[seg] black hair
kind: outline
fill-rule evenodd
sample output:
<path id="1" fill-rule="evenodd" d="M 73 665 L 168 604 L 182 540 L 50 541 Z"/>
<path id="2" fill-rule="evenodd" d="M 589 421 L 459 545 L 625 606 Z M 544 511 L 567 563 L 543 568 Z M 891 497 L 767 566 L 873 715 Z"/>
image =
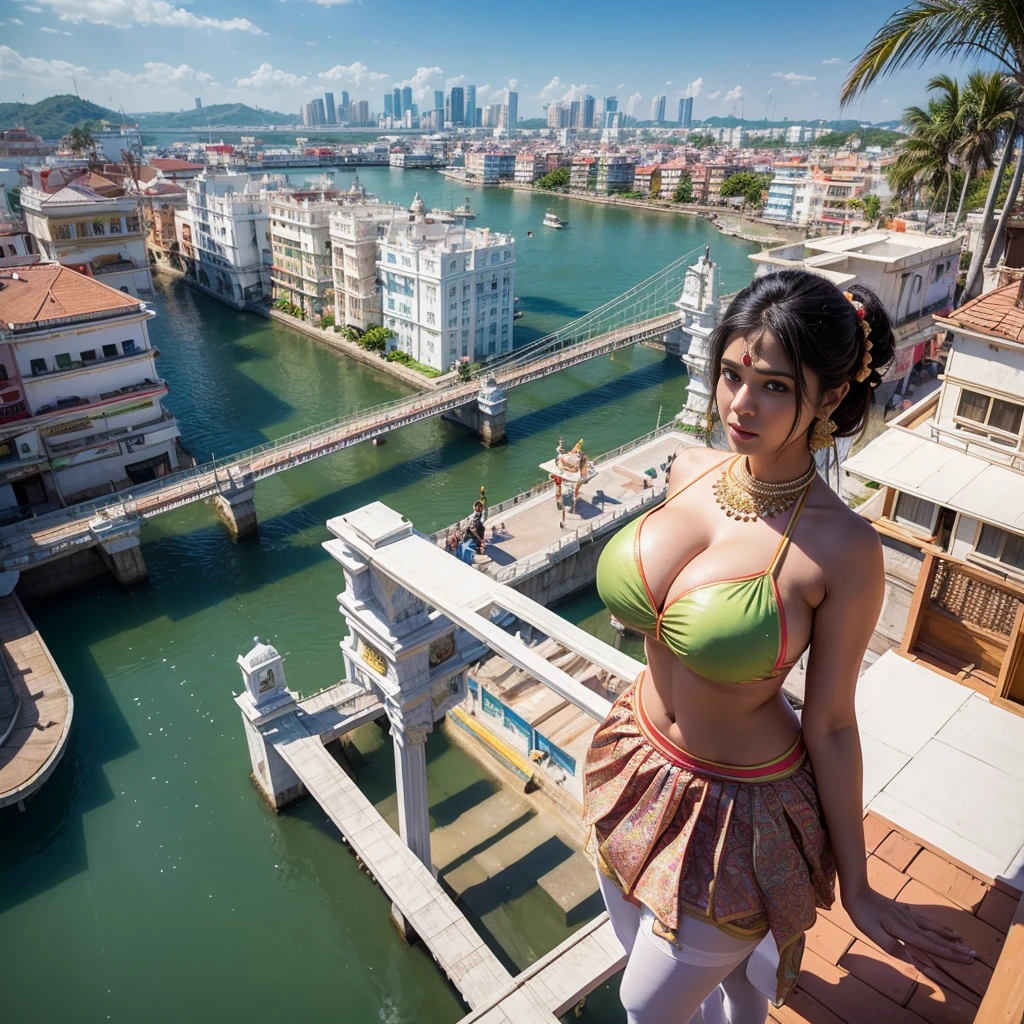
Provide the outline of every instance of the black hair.
<path id="1" fill-rule="evenodd" d="M 801 269 L 786 269 L 758 277 L 732 299 L 726 313 L 709 338 L 711 376 L 709 380 L 710 402 L 713 406 L 723 354 L 732 337 L 742 333 L 755 351 L 767 334 L 779 341 L 792 365 L 797 387 L 797 403 L 791 435 L 799 420 L 802 403 L 807 396 L 806 369 L 818 376 L 823 393 L 848 382 L 851 387 L 831 416 L 837 437 L 856 436 L 864 427 L 876 388 L 894 355 L 894 340 L 890 318 L 876 295 L 864 286 L 852 285 L 849 292 L 863 305 L 863 319 L 870 327 L 870 374 L 861 382 L 855 378 L 863 365 L 866 341 L 859 312 L 839 288 L 827 279 Z"/>

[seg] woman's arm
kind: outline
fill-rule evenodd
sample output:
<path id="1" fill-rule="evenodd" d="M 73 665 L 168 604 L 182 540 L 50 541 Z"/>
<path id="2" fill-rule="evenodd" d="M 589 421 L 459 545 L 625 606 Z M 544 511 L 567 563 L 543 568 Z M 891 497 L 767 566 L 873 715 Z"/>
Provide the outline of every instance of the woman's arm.
<path id="1" fill-rule="evenodd" d="M 856 925 L 882 949 L 921 968 L 931 965 L 927 954 L 970 963 L 973 953 L 959 942 L 959 935 L 874 892 L 868 885 L 863 830 L 862 758 L 854 702 L 854 695 L 861 662 L 881 610 L 885 583 L 881 546 L 874 529 L 865 521 L 848 522 L 843 537 L 833 548 L 836 562 L 826 568 L 826 597 L 815 611 L 802 716 L 802 732 L 811 760 L 838 872 L 843 905 Z"/>

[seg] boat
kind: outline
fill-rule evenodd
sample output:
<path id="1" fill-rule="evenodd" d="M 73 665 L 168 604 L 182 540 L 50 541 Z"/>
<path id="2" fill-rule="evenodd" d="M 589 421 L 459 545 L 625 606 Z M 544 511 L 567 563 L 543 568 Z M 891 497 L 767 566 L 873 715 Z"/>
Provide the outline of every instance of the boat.
<path id="1" fill-rule="evenodd" d="M 566 223 L 552 210 L 548 208 L 543 221 L 543 226 L 560 229 L 565 227 Z"/>
<path id="2" fill-rule="evenodd" d="M 476 212 L 471 209 L 469 196 L 466 196 L 464 205 L 457 207 L 453 212 L 454 216 L 458 219 L 466 220 L 475 219 L 477 215 Z"/>

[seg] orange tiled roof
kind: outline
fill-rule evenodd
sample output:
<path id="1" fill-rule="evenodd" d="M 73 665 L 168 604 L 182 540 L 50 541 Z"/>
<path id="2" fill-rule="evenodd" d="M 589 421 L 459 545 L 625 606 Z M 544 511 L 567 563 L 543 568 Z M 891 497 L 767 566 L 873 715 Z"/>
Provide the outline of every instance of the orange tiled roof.
<path id="1" fill-rule="evenodd" d="M 938 321 L 953 327 L 958 326 L 1014 341 L 1024 342 L 1024 310 L 1017 305 L 1019 283 L 1012 283 L 1004 287 L 993 290 L 974 299 L 950 313 L 947 317 L 934 317 Z"/>
<path id="2" fill-rule="evenodd" d="M 173 158 L 162 159 L 160 158 L 155 158 L 150 161 L 150 165 L 161 171 L 168 172 L 191 170 L 195 170 L 200 171 L 205 169 L 205 165 L 190 162 L 185 160 Z"/>
<path id="3" fill-rule="evenodd" d="M 15 268 L 13 273 L 0 274 L 0 327 L 7 328 L 11 326 L 124 308 L 141 305 L 138 299 L 111 288 L 99 281 L 57 264 L 42 264 Z"/>
<path id="4" fill-rule="evenodd" d="M 965 1024 L 973 1022 L 1011 923 L 1020 895 L 1008 885 L 981 879 L 871 812 L 863 820 L 869 881 L 878 892 L 912 906 L 922 914 L 957 931 L 978 956 L 972 965 L 940 961 L 945 969 L 926 977 L 909 964 L 883 953 L 855 927 L 838 900 L 831 911 L 819 912 L 816 925 L 808 932 L 799 985 L 784 1007 L 770 1010 L 770 1020 L 782 1024 Z"/>

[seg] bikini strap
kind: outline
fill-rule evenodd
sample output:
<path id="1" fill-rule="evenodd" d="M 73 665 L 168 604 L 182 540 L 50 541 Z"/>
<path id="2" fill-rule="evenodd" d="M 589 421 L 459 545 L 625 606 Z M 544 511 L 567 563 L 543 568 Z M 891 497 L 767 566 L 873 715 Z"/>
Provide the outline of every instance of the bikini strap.
<path id="1" fill-rule="evenodd" d="M 720 468 L 733 457 L 731 452 L 729 457 L 714 464 L 702 471 L 684 484 L 675 492 L 671 496 L 666 498 L 665 502 L 671 501 L 701 479 L 715 470 Z"/>
<path id="2" fill-rule="evenodd" d="M 814 480 L 803 489 L 797 501 L 795 508 L 774 556 L 767 570 L 767 574 L 774 575 L 786 552 L 796 525 L 805 505 L 806 499 Z"/>

